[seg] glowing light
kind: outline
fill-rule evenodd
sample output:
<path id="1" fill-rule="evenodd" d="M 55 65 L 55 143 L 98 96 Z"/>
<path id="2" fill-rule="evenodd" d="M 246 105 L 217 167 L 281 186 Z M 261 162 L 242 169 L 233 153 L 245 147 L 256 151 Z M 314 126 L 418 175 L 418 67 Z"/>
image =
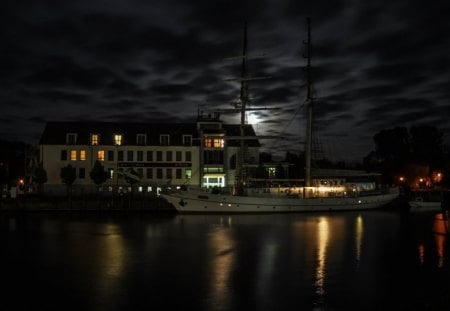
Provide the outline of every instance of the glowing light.
<path id="1" fill-rule="evenodd" d="M 249 124 L 257 124 L 261 121 L 260 120 L 259 116 L 253 113 L 249 113 L 247 117 L 247 120 Z"/>

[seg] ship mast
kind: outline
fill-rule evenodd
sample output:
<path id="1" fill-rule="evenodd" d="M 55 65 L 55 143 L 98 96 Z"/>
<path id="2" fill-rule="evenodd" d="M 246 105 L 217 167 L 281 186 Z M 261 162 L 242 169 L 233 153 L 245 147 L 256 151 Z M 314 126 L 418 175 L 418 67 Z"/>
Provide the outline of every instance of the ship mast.
<path id="1" fill-rule="evenodd" d="M 248 80 L 247 57 L 247 22 L 245 22 L 244 27 L 244 36 L 242 57 L 241 74 L 240 107 L 241 122 L 240 123 L 240 135 L 242 139 L 240 141 L 240 146 L 237 169 L 238 192 L 240 192 L 244 184 L 244 174 L 243 169 L 245 154 L 245 143 L 244 139 L 245 134 L 246 114 L 246 107 L 248 103 Z"/>
<path id="2" fill-rule="evenodd" d="M 310 188 L 311 184 L 311 173 L 312 151 L 312 133 L 313 103 L 313 99 L 311 89 L 312 88 L 311 83 L 311 25 L 310 18 L 307 18 L 307 23 L 308 37 L 307 41 L 303 41 L 307 48 L 306 53 L 307 63 L 306 67 L 307 83 L 307 91 L 305 104 L 306 106 L 306 115 L 307 119 L 306 128 L 306 134 L 305 157 L 305 186 Z"/>

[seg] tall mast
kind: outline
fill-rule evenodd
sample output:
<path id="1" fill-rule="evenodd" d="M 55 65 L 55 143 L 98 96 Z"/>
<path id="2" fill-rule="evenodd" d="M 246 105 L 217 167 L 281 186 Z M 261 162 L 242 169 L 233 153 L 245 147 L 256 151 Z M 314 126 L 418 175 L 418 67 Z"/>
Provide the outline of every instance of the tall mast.
<path id="1" fill-rule="evenodd" d="M 241 74 L 241 83 L 240 100 L 241 107 L 240 115 L 241 113 L 240 132 L 241 139 L 245 136 L 246 107 L 248 102 L 248 87 L 247 52 L 247 21 L 244 24 L 244 36 L 242 57 Z M 245 142 L 243 138 L 240 141 L 240 153 L 238 159 L 238 169 L 237 173 L 238 181 L 239 186 L 243 186 L 244 182 L 244 175 L 243 168 L 245 153 Z"/>
<path id="2" fill-rule="evenodd" d="M 312 88 L 311 83 L 311 24 L 309 16 L 307 19 L 307 25 L 308 37 L 307 41 L 303 41 L 307 48 L 306 54 L 307 62 L 306 70 L 307 80 L 306 108 L 307 123 L 306 126 L 306 134 L 305 157 L 305 186 L 310 188 L 311 184 L 311 173 L 312 151 L 312 133 L 313 103 L 313 99 L 311 89 Z"/>

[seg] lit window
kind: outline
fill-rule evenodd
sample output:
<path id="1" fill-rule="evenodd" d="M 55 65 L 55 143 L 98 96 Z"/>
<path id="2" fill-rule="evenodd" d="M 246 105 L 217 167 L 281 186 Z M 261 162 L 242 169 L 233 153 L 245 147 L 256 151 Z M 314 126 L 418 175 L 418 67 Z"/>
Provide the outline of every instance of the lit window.
<path id="1" fill-rule="evenodd" d="M 99 134 L 91 134 L 91 145 L 99 145 Z"/>
<path id="2" fill-rule="evenodd" d="M 115 134 L 114 137 L 114 141 L 115 145 L 122 145 L 122 135 L 119 134 Z"/>
<path id="3" fill-rule="evenodd" d="M 224 141 L 223 139 L 215 138 L 214 139 L 210 138 L 206 138 L 205 141 L 205 147 L 208 148 L 223 148 L 224 146 Z"/>
<path id="4" fill-rule="evenodd" d="M 169 144 L 169 135 L 165 134 L 161 135 L 160 136 L 160 145 L 164 146 L 168 146 Z"/>
<path id="5" fill-rule="evenodd" d="M 205 145 L 204 145 L 205 147 L 210 148 L 212 147 L 212 139 L 208 138 L 206 138 L 205 141 Z"/>
<path id="6" fill-rule="evenodd" d="M 77 150 L 71 150 L 70 153 L 70 160 L 72 161 L 76 161 L 77 159 Z"/>
<path id="7" fill-rule="evenodd" d="M 97 153 L 97 159 L 100 161 L 104 161 L 105 159 L 105 151 L 103 150 L 98 150 Z"/>
<path id="8" fill-rule="evenodd" d="M 110 168 L 108 168 L 108 175 L 110 179 L 113 179 L 114 175 L 114 169 Z"/>
<path id="9" fill-rule="evenodd" d="M 187 179 L 191 179 L 192 177 L 192 169 L 186 169 L 185 172 L 185 178 Z"/>
<path id="10" fill-rule="evenodd" d="M 84 150 L 80 150 L 80 160 L 85 161 L 86 159 L 86 150 L 82 149 Z"/>

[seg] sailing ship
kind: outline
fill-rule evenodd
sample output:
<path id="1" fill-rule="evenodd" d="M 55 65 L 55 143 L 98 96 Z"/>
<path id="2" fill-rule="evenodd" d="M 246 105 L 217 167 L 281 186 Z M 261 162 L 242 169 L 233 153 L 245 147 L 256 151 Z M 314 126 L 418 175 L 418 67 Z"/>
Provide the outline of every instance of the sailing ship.
<path id="1" fill-rule="evenodd" d="M 247 76 L 246 61 L 246 26 L 245 29 L 241 79 L 241 85 L 240 104 L 236 107 L 241 116 L 240 131 L 240 137 L 236 138 L 240 140 L 240 148 L 237 157 L 235 186 L 231 190 L 223 188 L 207 188 L 187 186 L 160 193 L 161 197 L 173 205 L 178 212 L 185 213 L 268 213 L 291 212 L 332 211 L 363 210 L 379 208 L 387 205 L 399 196 L 399 191 L 397 187 L 380 189 L 373 181 L 362 183 L 348 182 L 344 177 L 319 184 L 313 180 L 311 164 L 312 160 L 313 98 L 311 88 L 311 39 L 310 22 L 308 18 L 308 40 L 304 42 L 307 48 L 307 63 L 306 67 L 307 81 L 306 99 L 305 103 L 307 114 L 305 156 L 305 177 L 303 185 L 287 185 L 283 183 L 274 184 L 270 183 L 257 187 L 248 180 L 245 164 L 245 154 L 247 137 L 245 137 L 246 119 L 246 113 L 248 109 L 248 81 L 252 80 Z"/>

